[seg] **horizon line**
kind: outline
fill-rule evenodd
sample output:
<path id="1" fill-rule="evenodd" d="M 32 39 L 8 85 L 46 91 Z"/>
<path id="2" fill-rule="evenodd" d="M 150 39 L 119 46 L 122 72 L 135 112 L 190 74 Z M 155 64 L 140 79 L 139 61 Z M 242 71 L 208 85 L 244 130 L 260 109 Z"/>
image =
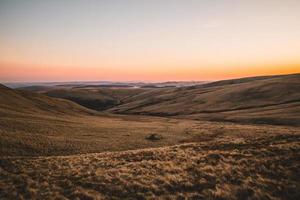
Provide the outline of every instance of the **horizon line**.
<path id="1" fill-rule="evenodd" d="M 172 80 L 172 79 L 164 81 L 147 81 L 143 80 L 131 81 L 121 81 L 115 80 L 117 81 L 109 80 L 79 80 L 61 81 L 1 81 L 1 83 L 5 84 L 9 83 L 13 84 L 14 83 L 74 83 L 78 82 L 82 83 L 87 82 L 103 82 L 126 83 L 157 83 L 176 82 L 215 82 L 225 80 L 231 80 L 248 78 L 261 77 L 285 76 L 292 75 L 300 75 L 300 71 L 295 73 L 279 74 L 270 74 L 262 75 L 254 76 L 256 75 L 243 76 L 232 78 L 217 79 L 211 80 Z"/>

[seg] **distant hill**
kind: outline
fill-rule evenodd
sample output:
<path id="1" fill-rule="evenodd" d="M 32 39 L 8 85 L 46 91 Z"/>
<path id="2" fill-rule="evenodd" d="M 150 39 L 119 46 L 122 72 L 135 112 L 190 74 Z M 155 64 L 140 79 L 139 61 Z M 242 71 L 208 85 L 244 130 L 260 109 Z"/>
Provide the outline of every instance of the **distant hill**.
<path id="1" fill-rule="evenodd" d="M 132 86 L 122 85 L 114 85 L 110 84 L 102 85 L 87 85 L 81 84 L 83 85 L 58 85 L 48 86 L 38 85 L 28 86 L 16 88 L 17 90 L 24 91 L 29 91 L 47 95 L 47 96 L 52 97 L 58 98 L 65 99 L 72 101 L 87 108 L 92 109 L 98 111 L 102 111 L 120 104 L 123 99 L 140 93 L 150 89 L 138 88 L 133 88 Z"/>
<path id="2" fill-rule="evenodd" d="M 46 91 L 43 93 L 51 97 L 66 99 L 73 101 L 85 107 L 99 111 L 105 110 L 120 104 L 123 99 L 140 93 L 146 91 L 146 89 L 142 89 L 138 88 L 137 89 L 125 88 L 104 88 L 93 87 L 89 88 L 78 88 L 58 89 L 54 89 Z"/>
<path id="3" fill-rule="evenodd" d="M 27 91 L 14 90 L 0 84 L 0 113 L 6 114 L 11 112 L 28 113 L 58 114 L 59 113 L 75 115 L 84 113 L 85 114 L 92 114 L 96 112 L 91 110 L 90 110 L 75 103 L 67 100 L 52 98 L 45 95 Z"/>
<path id="4" fill-rule="evenodd" d="M 34 85 L 32 86 L 28 86 L 16 88 L 15 89 L 27 91 L 36 92 L 46 92 L 46 91 L 54 89 L 55 86 L 48 86 L 38 85 Z"/>
<path id="5" fill-rule="evenodd" d="M 134 83 L 110 82 L 103 82 L 103 84 L 98 84 L 91 82 L 82 82 L 65 84 L 45 83 L 41 85 L 24 85 L 26 86 L 15 88 L 23 91 L 29 91 L 46 94 L 48 96 L 52 97 L 65 99 L 70 100 L 88 108 L 99 111 L 103 111 L 123 103 L 123 100 L 141 93 L 152 89 L 171 88 L 176 88 L 203 84 L 206 82 L 199 82 L 192 81 L 188 82 L 172 82 L 150 83 Z"/>
<path id="6" fill-rule="evenodd" d="M 51 97 L 66 99 L 73 101 L 81 105 L 91 109 L 98 110 L 103 110 L 111 107 L 118 104 L 118 99 L 116 99 L 110 96 L 101 94 L 101 93 L 89 91 L 90 90 L 85 90 L 65 89 L 54 89 L 56 90 L 51 90 L 44 93 L 45 94 Z"/>
<path id="7" fill-rule="evenodd" d="M 283 125 L 300 125 L 300 74 L 291 74 L 293 75 L 255 77 L 229 80 L 215 82 L 197 86 L 151 90 L 132 97 L 125 100 L 123 104 L 110 109 L 110 112 L 126 114 L 136 114 L 166 116 L 172 116 L 197 119 L 201 119 L 217 121 L 229 121 L 247 123 L 282 124 Z"/>

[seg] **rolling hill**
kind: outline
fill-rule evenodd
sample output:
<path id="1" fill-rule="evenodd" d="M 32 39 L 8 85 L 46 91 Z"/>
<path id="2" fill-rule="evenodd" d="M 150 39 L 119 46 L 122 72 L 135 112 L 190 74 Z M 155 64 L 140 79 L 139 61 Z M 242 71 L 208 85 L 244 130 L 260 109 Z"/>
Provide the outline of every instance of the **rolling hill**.
<path id="1" fill-rule="evenodd" d="M 148 90 L 150 89 L 147 89 L 128 87 L 125 85 L 70 85 L 67 84 L 65 85 L 41 86 L 37 85 L 22 87 L 17 88 L 17 90 L 22 91 L 27 91 L 34 92 L 47 95 L 48 96 L 62 99 L 66 99 L 93 110 L 102 111 L 120 104 L 125 98 L 130 97 Z"/>
<path id="2" fill-rule="evenodd" d="M 39 156 L 70 155 L 84 153 L 91 153 L 109 151 L 119 151 L 171 145 L 198 140 L 198 135 L 201 134 L 203 138 L 217 131 L 221 125 L 210 123 L 201 123 L 201 131 L 199 131 L 198 122 L 190 120 L 181 120 L 147 116 L 123 116 L 100 113 L 96 111 L 90 110 L 75 103 L 67 100 L 49 97 L 43 94 L 26 91 L 13 90 L 0 84 L 0 156 Z M 235 128 L 238 133 L 243 127 L 237 125 Z M 157 135 L 159 139 L 152 140 L 150 135 Z M 256 130 L 254 126 L 250 129 Z"/>
<path id="3" fill-rule="evenodd" d="M 140 114 L 145 115 L 168 116 L 183 118 L 197 119 L 217 121 L 228 121 L 246 123 L 258 123 L 288 125 L 300 125 L 300 74 L 293 74 L 290 75 L 258 77 L 238 79 L 215 82 L 197 86 L 167 89 L 159 89 L 141 93 L 125 100 L 122 104 L 110 109 L 110 112 L 126 114 Z"/>
<path id="4" fill-rule="evenodd" d="M 40 94 L 28 91 L 14 90 L 0 84 L 0 113 L 5 114 L 13 112 L 22 113 L 31 113 L 35 114 L 39 113 L 46 114 L 67 114 L 71 115 L 86 114 L 95 114 L 96 112 L 81 106 L 71 101 L 61 99 L 57 99 L 53 98 Z"/>
<path id="5" fill-rule="evenodd" d="M 117 88 L 109 88 L 94 86 L 87 87 L 59 89 L 54 89 L 43 92 L 42 93 L 48 96 L 52 97 L 65 99 L 73 101 L 85 107 L 99 111 L 105 110 L 120 104 L 124 98 L 126 98 L 140 93 L 146 90 L 145 89 Z"/>
<path id="6" fill-rule="evenodd" d="M 173 88 L 153 89 L 122 98 L 123 104 L 112 109 L 111 111 L 125 113 L 134 113 L 140 115 L 120 115 L 93 111 L 68 100 L 54 98 L 38 93 L 10 89 L 0 84 L 0 199 L 179 199 L 299 199 L 299 168 L 300 132 L 299 127 L 249 124 L 240 124 L 242 114 L 248 120 L 267 115 L 269 120 L 274 119 L 281 123 L 291 119 L 293 125 L 297 125 L 299 118 L 298 101 L 299 75 L 243 79 L 212 83 L 200 86 Z M 238 116 L 238 123 L 219 122 L 228 120 L 229 116 Z M 221 119 L 217 122 L 208 122 L 216 113 Z M 144 116 L 139 114 L 170 116 L 178 118 Z M 271 125 L 275 121 L 264 121 Z M 191 120 L 197 118 L 202 120 Z"/>
<path id="7" fill-rule="evenodd" d="M 254 125 L 243 125 L 218 122 L 209 122 L 185 119 L 189 117 L 184 116 L 180 119 L 152 116 L 130 115 L 120 115 L 107 113 L 103 113 L 88 109 L 70 101 L 62 99 L 49 97 L 43 94 L 26 91 L 14 90 L 1 85 L 0 106 L 0 155 L 23 156 L 52 155 L 69 155 L 81 153 L 90 153 L 108 151 L 118 151 L 162 146 L 179 144 L 189 142 L 195 142 L 204 140 L 221 135 L 228 137 L 235 137 L 236 135 L 259 134 L 266 132 L 276 133 L 289 131 L 289 129 L 282 129 L 278 127 L 273 128 L 261 126 L 258 128 Z M 161 90 L 149 90 L 134 96 L 144 95 L 148 91 L 155 92 L 161 92 Z"/>

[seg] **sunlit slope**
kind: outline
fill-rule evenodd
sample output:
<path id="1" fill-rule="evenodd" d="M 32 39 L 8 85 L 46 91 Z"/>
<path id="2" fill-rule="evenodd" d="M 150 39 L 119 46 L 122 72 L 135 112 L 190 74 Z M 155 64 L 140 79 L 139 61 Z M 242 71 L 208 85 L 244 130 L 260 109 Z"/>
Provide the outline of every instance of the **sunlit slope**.
<path id="1" fill-rule="evenodd" d="M 125 103 L 111 109 L 112 112 L 128 114 L 140 114 L 166 116 L 190 117 L 200 119 L 233 121 L 240 122 L 283 124 L 300 125 L 300 74 L 281 76 L 259 77 L 221 81 L 198 86 L 180 88 L 176 89 L 165 89 L 146 92 L 131 98 L 127 98 Z"/>
<path id="2" fill-rule="evenodd" d="M 26 91 L 17 91 L 0 85 L 0 156 L 21 156 L 64 155 L 95 152 L 111 151 L 115 151 L 163 146 L 177 144 L 184 140 L 193 138 L 193 134 L 188 135 L 183 133 L 187 127 L 191 127 L 194 122 L 190 122 L 150 117 L 116 116 L 105 115 L 95 111 L 90 110 L 70 101 L 49 97 L 45 95 Z M 164 138 L 154 142 L 147 139 L 148 135 L 154 133 L 159 135 Z"/>
<path id="3" fill-rule="evenodd" d="M 234 200 L 243 199 L 300 199 L 299 185 L 300 134 L 270 134 L 258 135 L 254 134 L 250 137 L 230 138 L 222 137 L 214 137 L 203 142 L 187 144 L 161 148 L 119 152 L 115 153 L 85 154 L 72 156 L 46 157 L 0 157 L 0 184 L 1 188 L 0 199 L 17 199 L 21 197 L 25 199 L 46 199 L 50 198 L 57 199 L 182 199 L 230 199 Z"/>
<path id="4" fill-rule="evenodd" d="M 27 113 L 31 113 L 38 114 L 36 113 L 47 114 L 69 114 L 73 115 L 84 114 L 91 114 L 95 113 L 95 112 L 79 105 L 73 102 L 66 100 L 53 98 L 40 94 L 27 91 L 19 91 L 11 89 L 0 84 L 0 113 L 5 114 L 16 112 L 24 114 Z"/>
<path id="5" fill-rule="evenodd" d="M 66 100 L 62 100 L 35 93 L 13 90 L 1 85 L 0 102 L 0 156 L 33 156 L 56 155 L 67 155 L 83 153 L 110 151 L 115 151 L 172 145 L 181 143 L 187 140 L 192 141 L 199 134 L 196 121 L 171 119 L 154 117 L 120 116 L 105 114 L 89 110 L 74 103 Z M 215 131 L 218 126 L 208 124 L 202 128 L 209 134 Z M 158 134 L 161 139 L 153 141 L 148 139 L 150 134 Z"/>

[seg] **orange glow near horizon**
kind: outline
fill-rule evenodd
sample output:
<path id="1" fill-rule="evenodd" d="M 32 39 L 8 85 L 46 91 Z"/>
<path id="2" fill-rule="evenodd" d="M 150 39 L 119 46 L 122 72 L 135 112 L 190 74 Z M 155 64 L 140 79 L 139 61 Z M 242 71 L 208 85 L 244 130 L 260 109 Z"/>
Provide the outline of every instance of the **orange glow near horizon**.
<path id="1" fill-rule="evenodd" d="M 67 66 L 57 67 L 45 65 L 41 66 L 0 63 L 1 72 L 0 79 L 4 82 L 13 82 L 16 80 L 20 82 L 32 82 L 55 81 L 99 81 L 103 80 L 112 81 L 147 81 L 151 82 L 168 81 L 211 81 L 254 76 L 271 75 L 287 74 L 300 73 L 300 65 L 260 66 L 244 67 L 229 67 L 227 69 L 220 70 L 220 68 L 212 68 L 208 67 L 204 68 L 188 67 L 158 68 L 143 70 L 144 69 L 139 70 L 135 69 L 131 70 L 126 70 L 129 68 L 122 68 L 125 70 L 119 70 L 107 68 L 95 67 L 73 67 Z"/>
<path id="2" fill-rule="evenodd" d="M 164 81 L 207 81 L 254 76 L 267 75 L 300 73 L 300 14 L 299 9 L 300 1 L 290 0 L 283 1 L 271 0 L 261 0 L 241 1 L 221 0 L 217 2 L 207 0 L 201 1 L 188 0 L 184 1 L 177 0 L 153 1 L 144 0 L 134 1 L 69 1 L 65 0 L 57 1 L 8 1 L 0 2 L 0 82 L 73 81 L 147 81 L 151 82 Z"/>

